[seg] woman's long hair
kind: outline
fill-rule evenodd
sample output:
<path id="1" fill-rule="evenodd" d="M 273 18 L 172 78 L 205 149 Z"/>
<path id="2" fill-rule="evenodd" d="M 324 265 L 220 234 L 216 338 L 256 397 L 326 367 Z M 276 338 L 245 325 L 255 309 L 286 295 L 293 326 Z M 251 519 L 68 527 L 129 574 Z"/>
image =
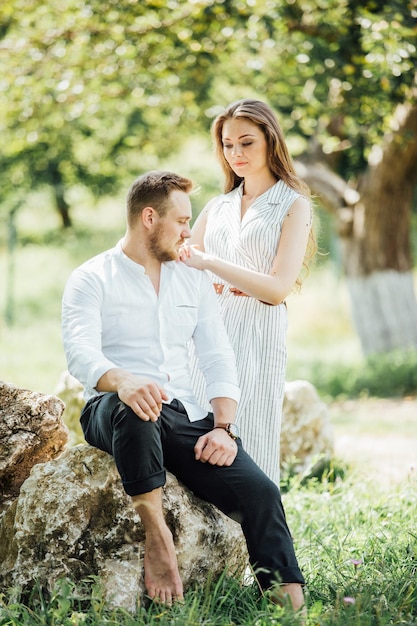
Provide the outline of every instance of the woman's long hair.
<path id="1" fill-rule="evenodd" d="M 253 99 L 243 99 L 229 105 L 224 112 L 217 116 L 212 125 L 212 133 L 215 143 L 216 153 L 225 175 L 224 192 L 228 193 L 240 185 L 243 179 L 235 174 L 224 156 L 222 135 L 224 123 L 228 120 L 242 118 L 254 123 L 263 131 L 267 144 L 267 158 L 269 169 L 277 180 L 283 180 L 288 186 L 301 194 L 311 202 L 311 193 L 307 185 L 297 176 L 292 159 L 289 153 L 281 127 L 275 114 L 267 104 L 261 101 Z M 312 259 L 317 249 L 313 228 L 311 228 L 305 257 L 303 265 L 304 272 L 308 272 L 308 261 Z M 296 280 L 296 290 L 300 288 L 302 281 L 301 275 Z"/>

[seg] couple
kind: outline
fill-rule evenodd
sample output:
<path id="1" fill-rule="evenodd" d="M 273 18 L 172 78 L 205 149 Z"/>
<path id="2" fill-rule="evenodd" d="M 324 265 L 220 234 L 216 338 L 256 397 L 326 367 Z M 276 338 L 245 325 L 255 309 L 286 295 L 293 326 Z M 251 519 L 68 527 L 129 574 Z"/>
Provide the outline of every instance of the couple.
<path id="1" fill-rule="evenodd" d="M 268 590 L 273 601 L 281 603 L 288 597 L 295 611 L 304 606 L 303 589 L 304 579 L 298 566 L 278 487 L 263 473 L 243 448 L 234 423 L 237 404 L 240 396 L 234 357 L 220 314 L 213 286 L 205 272 L 189 267 L 179 260 L 185 242 L 190 235 L 191 205 L 189 197 L 192 181 L 170 172 L 154 171 L 143 175 L 132 184 L 127 197 L 127 228 L 124 236 L 115 247 L 87 261 L 70 276 L 63 296 L 63 342 L 70 373 L 84 385 L 86 403 L 80 419 L 87 442 L 113 455 L 125 490 L 141 518 L 146 533 L 144 569 L 146 590 L 150 597 L 168 605 L 184 596 L 172 535 L 165 521 L 162 506 L 162 490 L 167 469 L 199 497 L 215 505 L 228 516 L 239 520 L 246 539 L 250 561 L 261 589 Z M 193 396 L 189 364 L 189 341 L 194 343 L 199 366 L 203 374 L 212 412 L 204 411 Z"/>

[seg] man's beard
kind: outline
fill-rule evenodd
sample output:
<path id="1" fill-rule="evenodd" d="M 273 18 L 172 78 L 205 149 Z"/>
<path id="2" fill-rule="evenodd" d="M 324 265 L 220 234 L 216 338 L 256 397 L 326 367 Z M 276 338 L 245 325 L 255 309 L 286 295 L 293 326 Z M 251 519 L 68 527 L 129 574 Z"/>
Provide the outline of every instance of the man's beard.
<path id="1" fill-rule="evenodd" d="M 156 258 L 160 263 L 176 260 L 178 259 L 178 252 L 173 249 L 168 249 L 161 244 L 162 237 L 163 233 L 163 225 L 158 225 L 155 230 L 153 234 L 150 235 L 148 247 L 149 251 L 155 259 Z"/>

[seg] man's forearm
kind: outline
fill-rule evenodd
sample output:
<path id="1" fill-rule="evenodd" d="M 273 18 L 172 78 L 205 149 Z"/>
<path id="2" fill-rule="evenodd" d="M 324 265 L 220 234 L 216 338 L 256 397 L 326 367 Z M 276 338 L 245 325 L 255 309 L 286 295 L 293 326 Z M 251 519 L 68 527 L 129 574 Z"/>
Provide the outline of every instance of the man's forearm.
<path id="1" fill-rule="evenodd" d="M 96 390 L 102 392 L 118 392 L 119 386 L 129 378 L 132 374 L 120 368 L 112 368 L 102 375 L 98 381 L 96 386 Z"/>
<path id="2" fill-rule="evenodd" d="M 233 399 L 225 397 L 220 397 L 211 399 L 211 404 L 214 416 L 215 425 L 217 424 L 234 423 L 237 407 L 237 403 Z"/>
<path id="3" fill-rule="evenodd" d="M 111 368 L 98 381 L 96 387 L 97 391 L 110 392 L 116 392 L 121 400 L 128 406 L 142 419 L 146 421 L 156 421 L 159 417 L 162 406 L 162 402 L 168 400 L 168 396 L 164 389 L 154 381 L 146 377 L 138 376 L 120 368 Z"/>

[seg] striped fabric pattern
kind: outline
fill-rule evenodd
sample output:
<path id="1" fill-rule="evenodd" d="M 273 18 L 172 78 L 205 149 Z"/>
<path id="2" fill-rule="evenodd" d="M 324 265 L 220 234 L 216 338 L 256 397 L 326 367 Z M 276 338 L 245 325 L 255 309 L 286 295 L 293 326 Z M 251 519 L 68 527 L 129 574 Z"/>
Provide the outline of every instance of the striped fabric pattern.
<path id="1" fill-rule="evenodd" d="M 234 297 L 229 290 L 231 285 L 211 273 L 212 282 L 225 284 L 223 291 L 218 297 L 225 325 L 235 352 L 242 395 L 237 414 L 237 419 L 244 447 L 266 474 L 278 485 L 280 476 L 279 448 L 287 353 L 286 347 L 287 313 L 286 305 L 270 306 L 250 297 Z M 267 274 L 275 257 L 284 219 L 290 207 L 299 195 L 282 181 L 278 182 L 253 202 L 241 221 L 241 208 L 242 186 L 227 194 L 219 196 L 210 209 L 204 241 L 205 251 L 231 262 Z M 192 370 L 194 390 L 198 399 L 205 407 L 209 408 L 204 390 L 204 381 L 192 356 Z"/>

